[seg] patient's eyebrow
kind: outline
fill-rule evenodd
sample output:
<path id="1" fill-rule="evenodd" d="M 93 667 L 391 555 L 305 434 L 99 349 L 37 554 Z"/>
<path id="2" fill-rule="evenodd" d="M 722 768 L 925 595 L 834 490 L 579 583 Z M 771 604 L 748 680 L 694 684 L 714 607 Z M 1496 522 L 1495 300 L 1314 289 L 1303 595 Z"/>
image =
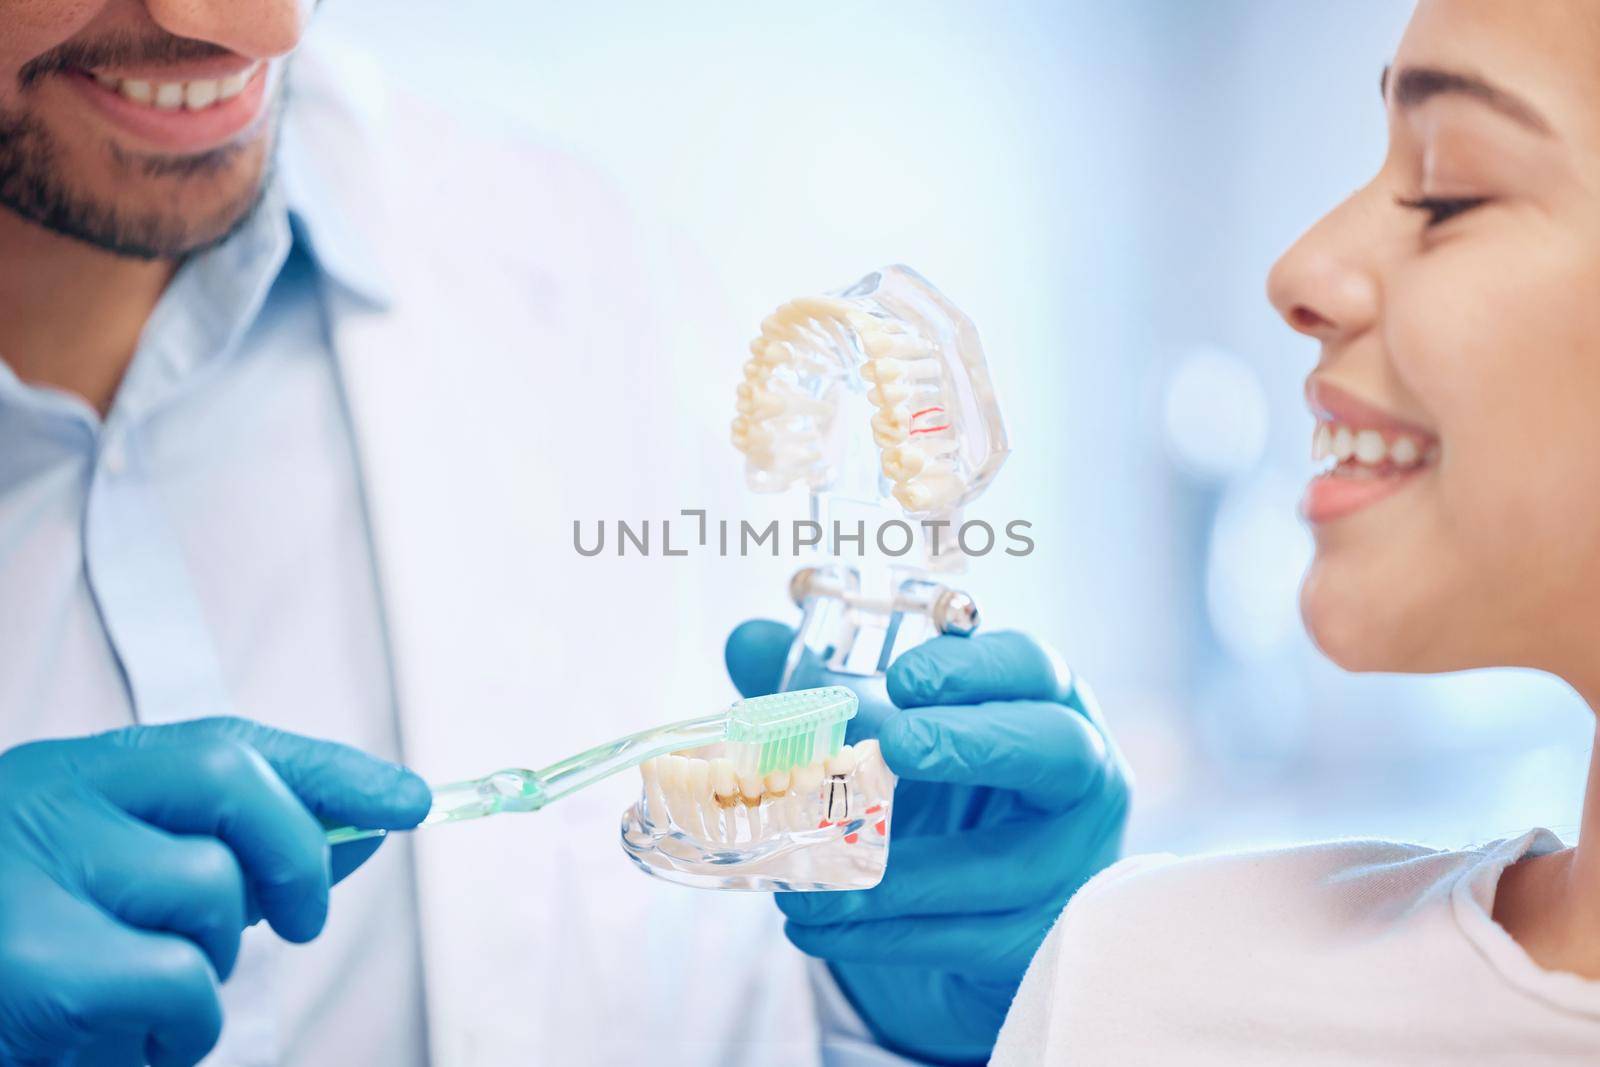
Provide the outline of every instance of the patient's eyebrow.
<path id="1" fill-rule="evenodd" d="M 1380 90 L 1388 99 L 1392 85 L 1394 104 L 1402 110 L 1412 109 L 1432 98 L 1446 94 L 1461 95 L 1485 105 L 1540 135 L 1551 135 L 1551 127 L 1538 111 L 1519 97 L 1474 75 L 1435 68 L 1415 67 L 1403 68 L 1396 73 L 1386 66 L 1380 81 Z"/>

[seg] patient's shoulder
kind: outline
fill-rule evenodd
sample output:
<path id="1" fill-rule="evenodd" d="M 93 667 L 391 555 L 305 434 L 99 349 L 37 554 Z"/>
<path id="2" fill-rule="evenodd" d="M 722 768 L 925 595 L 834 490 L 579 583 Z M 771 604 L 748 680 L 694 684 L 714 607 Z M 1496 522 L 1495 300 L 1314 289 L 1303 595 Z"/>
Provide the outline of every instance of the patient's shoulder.
<path id="1" fill-rule="evenodd" d="M 1064 937 L 1082 947 L 1115 947 L 1124 956 L 1141 939 L 1152 951 L 1169 953 L 1176 943 L 1199 952 L 1222 952 L 1247 942 L 1269 943 L 1288 948 L 1348 935 L 1355 927 L 1386 927 L 1415 913 L 1419 907 L 1447 892 L 1454 875 L 1477 858 L 1475 853 L 1442 851 L 1424 846 L 1373 840 L 1342 840 L 1278 849 L 1178 858 L 1169 855 L 1133 856 L 1103 871 L 1076 894 L 1060 920 Z"/>

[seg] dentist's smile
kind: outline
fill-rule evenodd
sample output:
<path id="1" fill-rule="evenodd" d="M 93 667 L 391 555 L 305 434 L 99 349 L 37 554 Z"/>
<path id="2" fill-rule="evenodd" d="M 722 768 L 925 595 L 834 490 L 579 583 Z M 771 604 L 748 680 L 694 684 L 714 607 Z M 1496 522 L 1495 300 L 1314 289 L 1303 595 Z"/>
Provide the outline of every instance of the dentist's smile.
<path id="1" fill-rule="evenodd" d="M 1439 451 L 1438 437 L 1426 429 L 1397 418 L 1324 381 L 1314 378 L 1307 382 L 1307 400 L 1318 421 L 1313 440 L 1313 461 L 1332 464 L 1310 482 L 1301 505 L 1302 514 L 1313 524 L 1332 522 L 1367 507 L 1417 481 L 1435 465 Z"/>
<path id="2" fill-rule="evenodd" d="M 67 80 L 114 127 L 152 148 L 169 153 L 195 154 L 222 147 L 249 129 L 265 113 L 273 65 L 262 61 L 249 62 L 238 58 L 147 70 L 79 70 L 67 74 Z"/>

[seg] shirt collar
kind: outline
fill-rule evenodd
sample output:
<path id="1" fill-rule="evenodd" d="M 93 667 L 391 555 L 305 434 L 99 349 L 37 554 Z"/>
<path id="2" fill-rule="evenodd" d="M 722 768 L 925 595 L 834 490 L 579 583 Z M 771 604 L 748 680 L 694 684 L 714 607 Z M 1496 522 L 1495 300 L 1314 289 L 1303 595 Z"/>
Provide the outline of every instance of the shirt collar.
<path id="1" fill-rule="evenodd" d="M 383 172 L 374 148 L 374 119 L 362 111 L 359 100 L 348 99 L 324 66 L 297 56 L 290 69 L 277 158 L 278 177 L 297 234 L 319 269 L 340 286 L 374 307 L 387 307 L 393 299 L 392 280 L 384 264 L 385 228 L 381 193 Z"/>

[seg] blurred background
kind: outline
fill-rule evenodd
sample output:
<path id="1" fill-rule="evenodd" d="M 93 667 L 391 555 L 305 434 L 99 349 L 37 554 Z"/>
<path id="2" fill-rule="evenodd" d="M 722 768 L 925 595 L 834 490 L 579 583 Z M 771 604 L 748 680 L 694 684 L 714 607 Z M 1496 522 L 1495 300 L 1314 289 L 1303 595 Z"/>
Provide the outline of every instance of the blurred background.
<path id="1" fill-rule="evenodd" d="M 337 0 L 321 14 L 428 98 L 489 130 L 556 143 L 587 162 L 636 219 L 660 306 L 660 348 L 639 358 L 670 361 L 670 397 L 629 400 L 675 405 L 680 435 L 653 458 L 673 491 L 651 507 L 708 507 L 715 518 L 803 517 L 803 498 L 753 498 L 726 435 L 746 342 L 768 310 L 789 297 L 841 286 L 882 263 L 908 262 L 936 283 L 978 323 L 1006 412 L 1015 454 L 970 517 L 1031 520 L 1038 549 L 1027 559 L 984 559 L 967 578 L 992 626 L 1027 628 L 1053 642 L 1093 685 L 1137 776 L 1132 848 L 1190 851 L 1340 836 L 1384 836 L 1452 847 L 1542 825 L 1574 835 L 1593 720 L 1563 684 L 1522 671 L 1424 679 L 1346 676 L 1319 659 L 1299 626 L 1295 592 L 1311 546 L 1294 510 L 1308 473 L 1311 424 L 1299 394 L 1315 348 L 1277 321 L 1262 294 L 1275 255 L 1379 164 L 1385 137 L 1377 80 L 1410 10 L 1398 0 L 1293 5 L 1267 0 L 1016 1 L 914 0 L 799 5 L 631 0 L 569 5 L 481 0 L 401 0 Z M 749 615 L 785 616 L 789 560 L 709 559 L 682 564 L 676 602 L 604 619 L 624 640 L 675 642 L 674 677 L 650 682 L 668 701 L 697 709 L 727 695 L 719 648 L 728 628 Z M 573 518 L 553 502 L 551 522 L 565 529 Z"/>

